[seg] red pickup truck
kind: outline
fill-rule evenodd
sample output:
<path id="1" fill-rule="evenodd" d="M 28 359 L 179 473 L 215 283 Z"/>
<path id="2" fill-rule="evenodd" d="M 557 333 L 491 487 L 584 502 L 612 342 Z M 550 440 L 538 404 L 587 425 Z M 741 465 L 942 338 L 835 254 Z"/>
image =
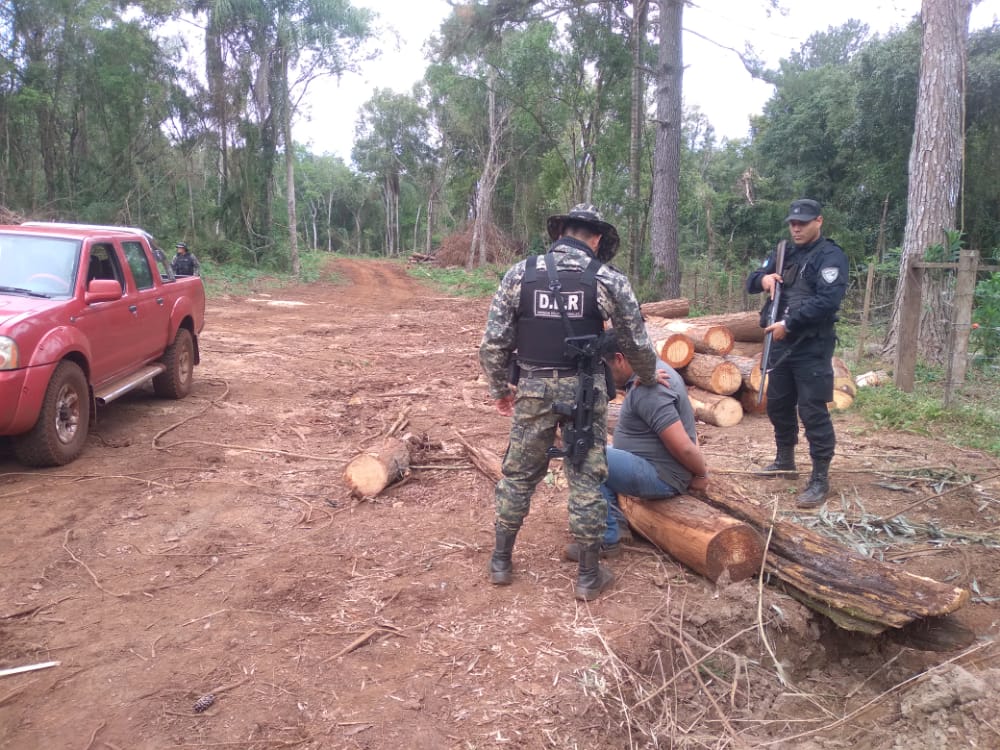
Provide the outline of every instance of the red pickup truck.
<path id="1" fill-rule="evenodd" d="M 147 232 L 133 228 L 33 222 L 20 225 L 0 225 L 0 436 L 11 436 L 17 460 L 34 467 L 68 464 L 82 453 L 97 408 L 152 380 L 154 393 L 167 398 L 183 398 L 190 391 L 194 365 L 199 363 L 198 336 L 204 326 L 205 292 L 200 277 L 175 277 L 167 257 Z"/>

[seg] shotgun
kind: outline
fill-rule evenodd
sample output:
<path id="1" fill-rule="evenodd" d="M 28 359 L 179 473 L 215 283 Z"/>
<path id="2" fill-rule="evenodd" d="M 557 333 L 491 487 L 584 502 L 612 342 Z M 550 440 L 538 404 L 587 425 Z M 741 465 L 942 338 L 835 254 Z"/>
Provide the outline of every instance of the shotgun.
<path id="1" fill-rule="evenodd" d="M 765 337 L 761 360 L 761 386 L 756 398 L 756 406 L 761 405 L 767 382 L 768 365 L 770 357 L 773 339 L 773 332 L 768 332 Z M 778 282 L 775 286 L 768 310 L 766 321 L 768 326 L 772 325 L 777 322 L 780 309 L 781 299 L 782 283 Z M 775 273 L 782 276 L 785 257 L 786 240 L 781 240 L 776 248 L 775 261 Z"/>

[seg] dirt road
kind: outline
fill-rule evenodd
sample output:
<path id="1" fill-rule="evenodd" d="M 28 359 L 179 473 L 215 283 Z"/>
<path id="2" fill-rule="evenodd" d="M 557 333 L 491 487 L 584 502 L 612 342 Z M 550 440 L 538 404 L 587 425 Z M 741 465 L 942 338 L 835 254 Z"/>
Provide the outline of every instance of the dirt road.
<path id="1" fill-rule="evenodd" d="M 492 542 L 492 485 L 468 465 L 455 433 L 501 454 L 509 422 L 491 409 L 475 355 L 488 302 L 445 297 L 411 280 L 398 263 L 338 260 L 323 283 L 210 302 L 193 394 L 176 403 L 142 391 L 104 408 L 82 459 L 58 470 L 26 471 L 0 450 L 0 668 L 58 660 L 48 669 L 0 678 L 0 748 L 93 750 L 187 748 L 484 748 L 755 747 L 810 731 L 817 734 L 777 745 L 792 748 L 996 747 L 998 584 L 999 553 L 973 536 L 998 532 L 1000 484 L 973 484 L 907 513 L 912 530 L 839 532 L 915 572 L 974 588 L 978 596 L 961 614 L 982 639 L 968 655 L 920 653 L 879 640 L 841 636 L 789 598 L 753 581 L 717 588 L 638 540 L 614 566 L 620 578 L 611 594 L 587 606 L 572 599 L 575 567 L 560 559 L 566 533 L 565 493 L 557 475 L 541 486 L 515 552 L 515 585 L 490 587 L 483 574 Z M 996 459 L 917 437 L 875 431 L 848 413 L 836 418 L 840 443 L 832 479 L 843 500 L 830 505 L 831 520 L 885 513 L 939 489 L 998 472 Z M 400 421 L 425 444 L 411 477 L 371 502 L 351 499 L 340 477 L 348 460 Z M 760 482 L 741 474 L 771 459 L 767 419 L 755 418 L 727 430 L 701 426 L 713 469 L 735 472 L 760 498 L 776 497 L 791 511 L 794 484 Z M 945 533 L 932 539 L 915 525 L 932 522 Z M 210 693 L 215 701 L 200 713 L 193 704 Z M 790 682 L 782 685 L 774 658 Z"/>

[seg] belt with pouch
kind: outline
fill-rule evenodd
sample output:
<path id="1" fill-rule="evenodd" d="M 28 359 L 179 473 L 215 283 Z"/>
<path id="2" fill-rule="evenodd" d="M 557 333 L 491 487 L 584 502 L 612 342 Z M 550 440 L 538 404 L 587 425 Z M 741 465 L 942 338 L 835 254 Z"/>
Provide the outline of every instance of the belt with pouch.
<path id="1" fill-rule="evenodd" d="M 522 365 L 521 372 L 521 377 L 545 378 L 560 379 L 558 378 L 576 377 L 579 373 L 576 367 L 565 368 L 560 368 L 556 367 L 550 368 L 526 369 Z"/>

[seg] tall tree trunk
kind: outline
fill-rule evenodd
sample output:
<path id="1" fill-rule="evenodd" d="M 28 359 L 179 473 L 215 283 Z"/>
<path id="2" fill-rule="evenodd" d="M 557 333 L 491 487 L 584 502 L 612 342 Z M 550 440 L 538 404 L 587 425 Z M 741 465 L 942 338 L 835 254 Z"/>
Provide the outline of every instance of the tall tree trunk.
<path id="1" fill-rule="evenodd" d="M 965 74 L 971 0 L 923 0 L 921 12 L 922 42 L 918 96 L 914 133 L 909 160 L 907 212 L 900 271 L 891 323 L 884 350 L 887 355 L 894 354 L 898 345 L 899 314 L 908 291 L 904 282 L 911 263 L 923 258 L 928 246 L 947 243 L 944 231 L 955 227 L 962 182 Z M 950 298 L 949 274 L 924 273 L 917 353 L 922 359 L 933 364 L 943 364 L 945 357 L 950 306 L 939 301 Z"/>
<path id="2" fill-rule="evenodd" d="M 636 0 L 633 4 L 633 16 L 631 32 L 632 57 L 631 98 L 630 116 L 631 122 L 629 158 L 629 173 L 628 256 L 628 271 L 634 274 L 638 268 L 641 240 L 640 226 L 641 216 L 640 204 L 641 174 L 641 149 L 645 109 L 645 81 L 643 73 L 643 50 L 645 41 L 648 0 Z"/>
<path id="3" fill-rule="evenodd" d="M 280 84 L 282 99 L 278 105 L 278 113 L 281 122 L 282 138 L 284 144 L 286 188 L 286 202 L 288 218 L 289 245 L 292 276 L 299 276 L 301 269 L 298 240 L 297 212 L 295 182 L 295 157 L 291 123 L 292 115 L 291 95 L 289 89 L 288 67 L 289 65 L 287 43 L 283 41 L 278 48 L 277 53 L 280 57 Z"/>
<path id="4" fill-rule="evenodd" d="M 656 133 L 653 172 L 652 250 L 660 291 L 663 298 L 675 298 L 680 296 L 680 270 L 678 236 L 678 214 L 682 113 L 682 22 L 683 0 L 660 0 L 660 40 L 656 73 Z"/>
<path id="5" fill-rule="evenodd" d="M 500 156 L 501 140 L 506 129 L 509 110 L 497 104 L 494 86 L 496 74 L 495 70 L 491 69 L 488 82 L 488 142 L 481 175 L 477 185 L 472 238 L 466 267 L 469 269 L 487 262 L 487 248 L 489 229 L 492 224 L 492 201 L 496 185 L 505 162 Z"/>

